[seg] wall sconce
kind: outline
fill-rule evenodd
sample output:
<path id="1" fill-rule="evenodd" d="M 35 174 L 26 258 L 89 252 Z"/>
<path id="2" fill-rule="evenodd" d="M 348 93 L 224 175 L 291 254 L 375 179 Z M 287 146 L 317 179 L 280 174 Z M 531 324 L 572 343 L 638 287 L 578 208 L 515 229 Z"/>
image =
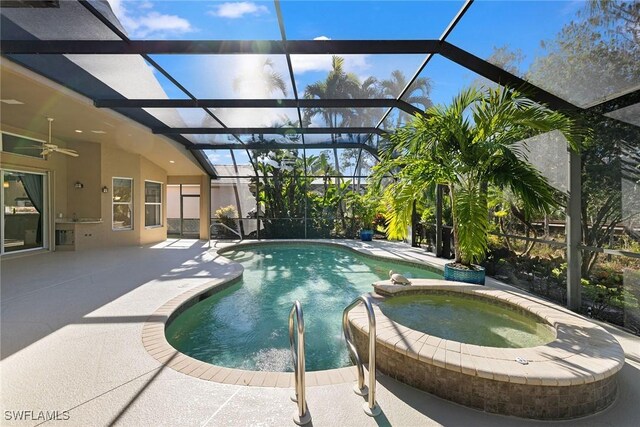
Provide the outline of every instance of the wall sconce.
<path id="1" fill-rule="evenodd" d="M 77 189 L 82 189 L 84 186 L 81 182 L 77 181 L 74 186 Z"/>
<path id="2" fill-rule="evenodd" d="M 3 188 L 9 188 L 10 186 L 9 181 L 4 181 L 3 184 Z"/>
<path id="3" fill-rule="evenodd" d="M 101 190 L 103 194 L 104 193 L 108 193 L 109 190 L 107 186 L 103 186 Z"/>

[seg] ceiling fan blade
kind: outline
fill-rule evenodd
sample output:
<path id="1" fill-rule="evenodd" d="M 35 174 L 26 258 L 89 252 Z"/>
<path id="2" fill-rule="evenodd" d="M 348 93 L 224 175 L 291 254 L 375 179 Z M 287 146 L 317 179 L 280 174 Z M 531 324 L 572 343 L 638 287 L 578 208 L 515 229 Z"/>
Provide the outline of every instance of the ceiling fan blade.
<path id="1" fill-rule="evenodd" d="M 74 157 L 79 157 L 79 155 L 76 151 L 67 149 L 63 149 L 59 148 L 53 151 Z"/>

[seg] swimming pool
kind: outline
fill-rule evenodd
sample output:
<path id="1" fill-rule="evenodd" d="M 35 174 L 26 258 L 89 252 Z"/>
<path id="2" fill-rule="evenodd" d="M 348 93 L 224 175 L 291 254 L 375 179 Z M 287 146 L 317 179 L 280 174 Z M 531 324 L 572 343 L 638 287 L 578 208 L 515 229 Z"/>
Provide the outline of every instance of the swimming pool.
<path id="1" fill-rule="evenodd" d="M 166 328 L 166 337 L 170 344 L 183 353 L 200 360 L 217 365 L 250 370 L 277 371 L 292 371 L 288 335 L 288 315 L 293 301 L 300 300 L 304 311 L 307 371 L 314 371 L 342 367 L 350 364 L 341 329 L 342 309 L 356 297 L 372 290 L 371 283 L 381 280 L 387 280 L 390 268 L 411 278 L 442 278 L 439 273 L 401 263 L 366 257 L 346 249 L 320 244 L 269 244 L 245 247 L 222 254 L 241 264 L 245 270 L 240 281 L 192 306 L 175 318 Z"/>

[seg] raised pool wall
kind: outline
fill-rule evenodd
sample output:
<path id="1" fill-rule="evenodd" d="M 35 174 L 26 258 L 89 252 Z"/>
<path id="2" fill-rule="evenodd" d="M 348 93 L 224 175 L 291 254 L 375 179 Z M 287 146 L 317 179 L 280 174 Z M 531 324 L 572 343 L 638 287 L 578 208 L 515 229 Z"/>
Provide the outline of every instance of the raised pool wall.
<path id="1" fill-rule="evenodd" d="M 524 349 L 483 347 L 442 339 L 407 328 L 386 317 L 379 308 L 375 307 L 377 323 L 377 369 L 392 378 L 451 401 L 488 412 L 534 419 L 567 419 L 585 416 L 601 411 L 614 402 L 617 394 L 616 375 L 624 363 L 624 353 L 616 340 L 605 330 L 569 312 L 557 310 L 544 301 L 531 297 L 469 285 L 436 283 L 439 281 L 424 280 L 407 287 L 383 285 L 376 285 L 377 298 L 382 299 L 394 295 L 421 294 L 435 292 L 458 292 L 496 300 L 500 305 L 511 305 L 517 310 L 525 310 L 543 319 L 556 329 L 557 339 L 546 345 Z M 350 316 L 355 345 L 366 361 L 368 354 L 368 323 L 364 310 L 354 310 Z M 528 360 L 526 366 L 515 361 L 518 356 Z"/>

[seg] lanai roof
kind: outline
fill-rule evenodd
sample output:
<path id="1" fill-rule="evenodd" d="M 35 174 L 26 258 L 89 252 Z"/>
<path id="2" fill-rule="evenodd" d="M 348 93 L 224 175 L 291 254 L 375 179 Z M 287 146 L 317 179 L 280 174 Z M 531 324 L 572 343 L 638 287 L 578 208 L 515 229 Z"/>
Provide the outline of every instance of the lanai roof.
<path id="1" fill-rule="evenodd" d="M 638 125 L 640 82 L 606 77 L 608 67 L 639 65 L 617 64 L 615 56 L 591 57 L 596 73 L 576 78 L 570 64 L 556 63 L 557 81 L 542 79 L 532 70 L 550 55 L 541 42 L 548 42 L 580 15 L 572 2 L 493 2 L 471 1 L 427 2 L 187 2 L 131 3 L 92 0 L 84 1 L 22 1 L 2 2 L 1 21 L 2 55 L 93 100 L 96 107 L 112 109 L 184 145 L 211 176 L 225 175 L 234 168 L 216 168 L 216 164 L 246 163 L 250 150 L 299 149 L 307 156 L 326 150 L 338 159 L 346 149 L 353 155 L 348 174 L 362 173 L 361 162 L 374 160 L 385 133 L 432 103 L 446 102 L 462 87 L 479 82 L 515 87 L 552 108 L 577 112 L 593 112 Z M 334 55 L 343 59 L 340 65 L 360 86 L 357 90 L 330 91 L 318 85 L 335 65 Z"/>

